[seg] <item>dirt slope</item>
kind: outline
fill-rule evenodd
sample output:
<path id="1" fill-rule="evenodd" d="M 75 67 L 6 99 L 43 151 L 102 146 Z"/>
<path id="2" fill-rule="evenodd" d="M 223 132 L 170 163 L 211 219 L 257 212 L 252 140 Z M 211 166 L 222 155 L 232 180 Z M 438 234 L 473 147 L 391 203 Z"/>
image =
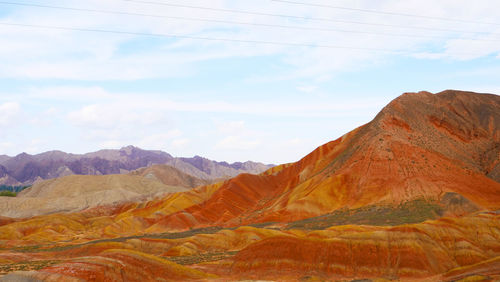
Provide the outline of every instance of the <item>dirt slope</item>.
<path id="1" fill-rule="evenodd" d="M 167 185 L 174 186 L 188 187 L 193 188 L 198 186 L 210 184 L 210 181 L 197 178 L 191 175 L 185 173 L 171 166 L 167 165 L 155 165 L 139 169 L 128 174 L 133 175 L 137 175 L 148 179 L 155 180 Z"/>
<path id="2" fill-rule="evenodd" d="M 124 175 L 88 176 L 73 175 L 65 177 L 53 179 L 41 182 L 19 193 L 17 197 L 0 197 L 0 215 L 6 217 L 21 218 L 53 213 L 60 212 L 73 212 L 99 206 L 117 205 L 129 202 L 143 201 L 164 195 L 168 193 L 186 191 L 190 187 L 172 186 L 166 185 L 158 181 L 145 178 L 140 176 Z"/>

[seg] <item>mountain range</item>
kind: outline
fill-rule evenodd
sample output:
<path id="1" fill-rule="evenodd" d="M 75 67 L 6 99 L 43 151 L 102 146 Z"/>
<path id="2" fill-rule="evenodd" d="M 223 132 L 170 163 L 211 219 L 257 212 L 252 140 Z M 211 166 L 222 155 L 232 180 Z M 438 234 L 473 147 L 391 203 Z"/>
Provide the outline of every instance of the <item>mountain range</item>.
<path id="1" fill-rule="evenodd" d="M 273 166 L 250 161 L 231 163 L 214 161 L 198 156 L 191 158 L 176 158 L 165 152 L 145 150 L 132 146 L 128 146 L 117 150 L 104 150 L 80 155 L 67 153 L 59 151 L 51 151 L 35 155 L 23 153 L 14 157 L 0 156 L 0 184 L 11 185 L 31 185 L 38 181 L 71 175 L 98 175 L 123 174 L 143 167 L 147 167 L 156 164 L 166 164 L 176 168 L 183 172 L 198 178 L 206 180 L 220 179 L 233 177 L 241 173 L 260 173 Z"/>
<path id="2" fill-rule="evenodd" d="M 491 281 L 500 278 L 500 95 L 448 90 L 435 94 L 427 92 L 405 93 L 391 102 L 370 122 L 357 128 L 337 139 L 321 146 L 297 162 L 273 167 L 258 175 L 244 173 L 223 181 L 141 202 L 95 207 L 77 212 L 51 214 L 22 219 L 0 218 L 0 260 L 9 265 L 6 273 L 17 269 L 32 270 L 11 273 L 3 279 L 57 281 L 153 281 L 159 278 L 170 280 L 259 280 L 302 281 L 363 280 Z"/>

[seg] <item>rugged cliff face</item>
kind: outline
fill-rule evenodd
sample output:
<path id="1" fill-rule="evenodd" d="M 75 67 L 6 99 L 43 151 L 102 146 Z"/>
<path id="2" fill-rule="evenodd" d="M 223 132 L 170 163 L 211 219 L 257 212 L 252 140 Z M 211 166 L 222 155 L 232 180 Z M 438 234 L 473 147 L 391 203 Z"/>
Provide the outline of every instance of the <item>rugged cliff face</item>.
<path id="1" fill-rule="evenodd" d="M 500 96 L 457 91 L 446 91 L 436 94 L 424 92 L 404 94 L 393 101 L 379 113 L 373 121 L 356 129 L 340 138 L 321 146 L 298 162 L 274 167 L 259 175 L 241 174 L 229 180 L 170 195 L 147 202 L 95 208 L 72 214 L 57 214 L 16 221 L 3 219 L 0 227 L 1 259 L 15 268 L 27 260 L 33 263 L 28 266 L 40 271 L 14 274 L 43 279 L 93 278 L 109 268 L 111 275 L 121 268 L 131 275 L 126 278 L 139 281 L 144 274 L 140 268 L 158 264 L 176 273 L 185 273 L 185 279 L 280 279 L 289 280 L 312 279 L 360 279 L 364 278 L 454 280 L 465 278 L 491 279 L 500 278 L 500 217 L 500 186 L 498 175 L 500 156 Z M 35 268 L 34 261 L 48 264 Z"/>

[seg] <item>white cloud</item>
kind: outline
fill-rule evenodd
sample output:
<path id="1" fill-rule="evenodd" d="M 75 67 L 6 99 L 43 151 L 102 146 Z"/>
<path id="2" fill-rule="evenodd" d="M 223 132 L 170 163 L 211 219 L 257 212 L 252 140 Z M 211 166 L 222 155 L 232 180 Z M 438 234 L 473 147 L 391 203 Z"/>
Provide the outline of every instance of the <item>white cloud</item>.
<path id="1" fill-rule="evenodd" d="M 495 66 L 493 67 L 489 67 L 471 68 L 464 70 L 460 70 L 454 73 L 450 74 L 451 76 L 468 77 L 474 76 L 475 77 L 493 77 L 498 78 L 500 75 L 500 68 L 499 66 Z"/>
<path id="2" fill-rule="evenodd" d="M 244 121 L 230 121 L 228 122 L 222 122 L 217 124 L 217 129 L 220 133 L 229 134 L 239 133 L 246 130 Z"/>
<path id="3" fill-rule="evenodd" d="M 215 144 L 214 148 L 217 150 L 247 150 L 254 149 L 262 143 L 260 139 L 262 134 L 257 131 L 248 129 L 245 125 L 245 121 L 229 121 L 223 122 L 215 121 L 215 125 L 217 129 L 218 133 L 217 135 L 223 137 Z"/>
<path id="4" fill-rule="evenodd" d="M 287 142 L 286 143 L 287 145 L 292 146 L 298 146 L 303 144 L 304 142 L 304 140 L 300 138 L 294 138 L 292 139 L 291 139 Z"/>
<path id="5" fill-rule="evenodd" d="M 469 60 L 478 58 L 486 56 L 493 54 L 500 54 L 500 41 L 497 37 L 496 39 L 489 39 L 490 40 L 496 40 L 494 41 L 477 41 L 469 40 L 457 39 L 448 41 L 445 46 L 446 50 L 444 54 L 455 59 L 462 60 Z M 482 37 L 486 40 L 489 38 L 487 37 Z"/>
<path id="6" fill-rule="evenodd" d="M 20 111 L 20 107 L 19 103 L 15 102 L 5 102 L 7 103 L 0 104 L 0 126 L 13 126 L 18 125 Z"/>
<path id="7" fill-rule="evenodd" d="M 1 152 L 0 154 L 5 154 L 5 152 L 9 151 L 13 148 L 15 148 L 15 144 L 14 144 L 11 142 L 0 142 L 0 152 Z"/>
<path id="8" fill-rule="evenodd" d="M 260 145 L 262 141 L 255 139 L 249 139 L 243 136 L 227 136 L 218 142 L 215 146 L 216 149 L 223 150 L 249 150 L 254 149 Z"/>
<path id="9" fill-rule="evenodd" d="M 189 140 L 188 138 L 180 138 L 183 134 L 179 129 L 173 129 L 163 133 L 159 133 L 153 134 L 145 132 L 141 132 L 141 134 L 125 134 L 121 131 L 112 131 L 112 133 L 107 135 L 103 132 L 96 132 L 96 135 L 92 136 L 92 139 L 108 139 L 98 144 L 102 148 L 114 148 L 114 149 L 129 145 L 135 145 L 143 149 L 160 150 L 171 152 L 170 147 L 181 148 L 188 144 Z"/>
<path id="10" fill-rule="evenodd" d="M 52 107 L 48 108 L 48 109 L 44 111 L 44 115 L 51 116 L 53 116 L 57 114 L 58 112 L 59 114 L 59 109 L 58 109 L 55 107 Z"/>
<path id="11" fill-rule="evenodd" d="M 478 85 L 474 86 L 467 86 L 460 88 L 462 89 L 466 89 L 467 91 L 471 91 L 479 93 L 488 93 L 493 94 L 500 95 L 500 85 Z"/>
<path id="12" fill-rule="evenodd" d="M 301 86 L 297 87 L 297 90 L 302 91 L 300 92 L 311 93 L 317 90 L 318 88 L 318 87 L 313 85 L 310 85 L 306 86 Z"/>
<path id="13" fill-rule="evenodd" d="M 28 153 L 32 154 L 39 153 L 41 148 L 46 144 L 46 141 L 42 139 L 36 138 L 31 140 L 30 140 L 27 147 L 25 151 Z"/>
<path id="14" fill-rule="evenodd" d="M 168 144 L 173 140 L 171 139 L 177 138 L 183 135 L 183 133 L 178 129 L 174 129 L 164 133 L 154 134 L 143 137 L 138 143 L 139 146 L 144 148 L 161 149 L 168 149 Z"/>
<path id="15" fill-rule="evenodd" d="M 131 125 L 138 126 L 147 126 L 164 121 L 166 117 L 162 112 L 156 111 L 149 111 L 148 108 L 136 108 L 133 104 L 117 102 L 119 103 L 105 104 L 96 104 L 85 106 L 78 110 L 69 113 L 68 116 L 69 120 L 76 126 L 85 127 L 96 129 L 107 129 L 126 128 Z"/>
<path id="16" fill-rule="evenodd" d="M 99 145 L 100 148 L 107 149 L 115 149 L 120 148 L 127 145 L 127 143 L 124 143 L 120 141 L 116 140 L 106 140 L 108 141 L 101 142 Z"/>
<path id="17" fill-rule="evenodd" d="M 87 101 L 100 100 L 100 101 L 112 99 L 113 95 L 106 91 L 101 87 L 88 87 L 66 86 L 52 86 L 54 87 L 34 88 L 30 88 L 27 93 L 28 97 L 34 99 L 38 99 L 60 101 Z"/>
<path id="18" fill-rule="evenodd" d="M 379 49 L 406 50 L 409 55 L 416 53 L 419 58 L 441 58 L 440 53 L 455 59 L 471 59 L 500 51 L 498 42 L 464 40 L 473 36 L 473 34 L 385 27 L 365 25 L 334 23 L 326 21 L 291 20 L 286 18 L 224 13 L 211 11 L 109 1 L 65 1 L 65 6 L 170 16 L 295 26 L 307 28 L 325 28 L 352 31 L 348 32 L 288 29 L 247 25 L 229 25 L 221 23 L 142 17 L 124 16 L 94 13 L 90 21 L 88 13 L 45 9 L 43 13 L 33 9 L 17 9 L 5 18 L 3 22 L 8 22 L 71 27 L 171 34 L 244 40 L 289 42 L 346 47 L 333 48 L 297 47 L 187 39 L 155 38 L 122 34 L 54 30 L 3 26 L 0 33 L 4 43 L 0 47 L 0 57 L 1 68 L 0 77 L 55 78 L 82 80 L 124 80 L 171 77 L 189 74 L 195 70 L 197 62 L 222 58 L 233 58 L 277 55 L 288 65 L 276 78 L 289 79 L 299 77 L 312 77 L 327 80 L 333 73 L 360 68 L 376 63 L 393 54 L 354 49 L 358 47 Z M 372 2 L 337 1 L 336 5 L 418 14 L 448 18 L 480 19 L 484 21 L 497 22 L 497 15 L 493 12 L 500 8 L 500 4 L 496 0 L 479 4 L 464 0 L 422 1 L 385 1 Z M 251 1 L 238 1 L 210 1 L 210 8 L 226 8 L 351 21 L 379 23 L 382 16 L 363 13 L 352 13 L 330 9 L 268 2 L 264 5 Z M 421 26 L 431 28 L 466 30 L 480 29 L 485 32 L 498 33 L 499 29 L 492 25 L 481 28 L 466 23 L 425 20 L 407 17 L 383 16 L 384 24 L 399 26 Z M 369 32 L 410 35 L 410 37 L 401 37 L 356 33 L 354 32 Z M 494 34 L 484 34 L 476 38 L 483 40 L 495 40 Z M 146 41 L 155 42 L 131 48 L 127 46 Z M 207 6 L 206 1 L 194 1 L 194 5 Z M 439 46 L 445 51 L 435 51 L 427 46 Z M 444 37 L 440 38 L 419 38 L 418 35 Z M 446 37 L 455 37 L 463 39 L 450 40 Z M 461 53 L 473 53 L 467 57 Z"/>
<path id="19" fill-rule="evenodd" d="M 178 139 L 172 140 L 171 145 L 172 147 L 179 148 L 183 148 L 187 146 L 191 141 L 189 138 L 182 138 Z"/>

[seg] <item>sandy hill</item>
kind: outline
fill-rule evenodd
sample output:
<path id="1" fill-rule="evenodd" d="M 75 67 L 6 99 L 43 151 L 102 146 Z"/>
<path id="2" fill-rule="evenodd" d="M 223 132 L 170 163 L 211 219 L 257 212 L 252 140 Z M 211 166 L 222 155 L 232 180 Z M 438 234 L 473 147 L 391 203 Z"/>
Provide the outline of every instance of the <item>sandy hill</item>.
<path id="1" fill-rule="evenodd" d="M 488 281 L 500 279 L 500 167 L 500 96 L 450 90 L 435 94 L 424 92 L 404 94 L 391 102 L 370 122 L 333 141 L 321 146 L 297 162 L 274 167 L 259 175 L 241 174 L 226 181 L 203 186 L 141 203 L 68 214 L 49 215 L 14 221 L 3 217 L 0 229 L 0 260 L 23 269 L 31 266 L 39 271 L 14 273 L 8 279 L 67 280 L 71 279 L 121 281 L 126 273 L 126 279 L 132 281 L 151 279 L 151 271 L 161 269 L 157 276 L 200 279 L 239 280 L 321 281 L 370 279 L 446 281 Z"/>
<path id="2" fill-rule="evenodd" d="M 165 165 L 158 165 L 132 172 L 128 175 L 115 175 L 91 176 L 73 175 L 40 182 L 20 192 L 16 198 L 0 197 L 0 215 L 8 217 L 25 217 L 60 212 L 72 212 L 99 206 L 115 205 L 127 202 L 134 202 L 143 201 L 169 193 L 185 191 L 208 182 L 183 173 L 176 169 Z"/>
<path id="3" fill-rule="evenodd" d="M 185 173 L 171 166 L 167 165 L 154 165 L 152 166 L 138 169 L 129 173 L 129 175 L 136 175 L 141 176 L 145 178 L 158 181 L 164 184 L 174 186 L 189 187 L 193 188 L 198 186 L 210 184 L 210 181 L 201 179 Z"/>

